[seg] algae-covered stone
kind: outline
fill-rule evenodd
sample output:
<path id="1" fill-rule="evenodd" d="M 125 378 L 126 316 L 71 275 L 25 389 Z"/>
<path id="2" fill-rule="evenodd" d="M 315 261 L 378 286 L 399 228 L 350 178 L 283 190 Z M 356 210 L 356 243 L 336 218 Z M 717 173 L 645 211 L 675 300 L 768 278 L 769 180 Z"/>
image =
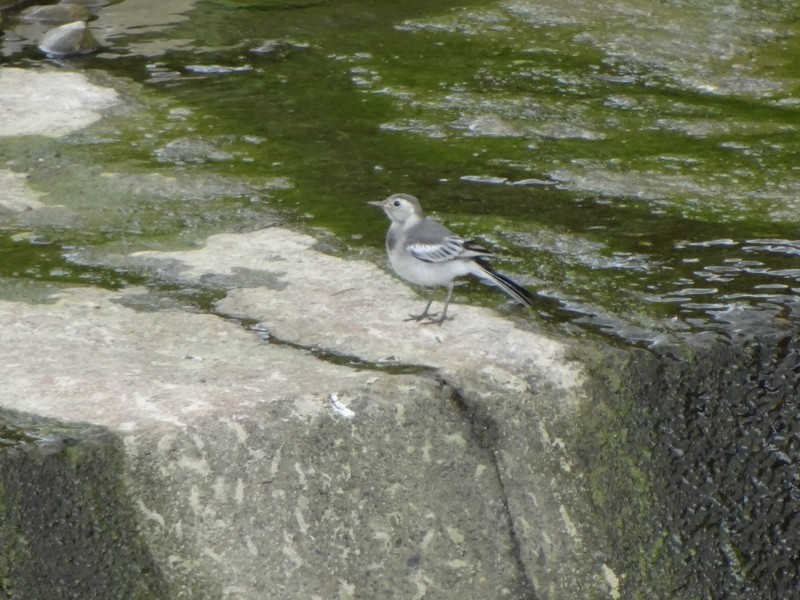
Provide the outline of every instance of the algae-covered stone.
<path id="1" fill-rule="evenodd" d="M 20 15 L 20 20 L 24 22 L 29 22 L 46 24 L 51 25 L 71 23 L 78 21 L 84 21 L 89 19 L 92 15 L 91 11 L 86 7 L 76 4 L 60 4 L 58 5 L 39 5 L 26 8 Z"/>

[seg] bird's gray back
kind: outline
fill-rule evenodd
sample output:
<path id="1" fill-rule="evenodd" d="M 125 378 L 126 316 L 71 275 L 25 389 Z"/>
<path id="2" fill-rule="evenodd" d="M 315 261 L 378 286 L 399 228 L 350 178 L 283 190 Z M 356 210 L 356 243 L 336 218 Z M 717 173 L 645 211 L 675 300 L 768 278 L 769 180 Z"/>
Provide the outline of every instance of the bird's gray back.
<path id="1" fill-rule="evenodd" d="M 409 239 L 413 239 L 416 243 L 425 244 L 434 244 L 441 243 L 444 238 L 451 237 L 459 237 L 448 229 L 433 219 L 427 217 L 410 228 L 407 233 Z"/>

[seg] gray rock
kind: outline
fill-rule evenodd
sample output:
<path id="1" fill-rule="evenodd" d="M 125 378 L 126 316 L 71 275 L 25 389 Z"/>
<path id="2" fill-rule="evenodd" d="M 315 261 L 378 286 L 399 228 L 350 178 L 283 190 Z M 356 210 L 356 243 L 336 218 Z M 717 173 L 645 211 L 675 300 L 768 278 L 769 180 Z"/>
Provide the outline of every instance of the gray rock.
<path id="1" fill-rule="evenodd" d="M 155 150 L 153 154 L 159 162 L 171 162 L 179 165 L 188 164 L 202 164 L 210 161 L 214 162 L 231 160 L 235 156 L 229 152 L 220 149 L 214 141 L 197 138 L 180 138 L 171 141 L 164 146 Z"/>
<path id="2" fill-rule="evenodd" d="M 190 73 L 212 75 L 238 73 L 249 72 L 253 70 L 253 67 L 249 65 L 234 66 L 220 65 L 188 65 L 184 68 Z"/>
<path id="3" fill-rule="evenodd" d="M 45 33 L 38 45 L 39 49 L 44 53 L 51 56 L 66 56 L 86 54 L 93 52 L 101 46 L 89 28 L 85 21 L 76 21 L 55 28 Z"/>
<path id="4" fill-rule="evenodd" d="M 491 453 L 473 442 L 469 423 L 451 401 L 452 391 L 428 376 L 394 375 L 333 365 L 300 351 L 261 342 L 257 337 L 217 317 L 174 311 L 139 313 L 123 305 L 137 290 L 117 294 L 84 288 L 66 293 L 49 306 L 0 303 L 0 322 L 7 334 L 0 355 L 1 374 L 15 382 L 3 404 L 71 421 L 88 421 L 117 433 L 123 440 L 125 472 L 118 475 L 130 482 L 128 502 L 137 508 L 142 538 L 176 597 L 212 598 L 235 593 L 238 598 L 355 597 L 385 590 L 410 598 L 424 590 L 448 590 L 444 597 L 488 597 L 505 588 L 514 597 L 524 597 L 525 579 L 513 560 L 514 546 Z M 327 397 L 333 391 L 355 416 L 345 420 L 332 410 Z M 47 590 L 40 578 L 12 581 L 16 589 L 25 589 L 23 583 Z M 34 346 L 39 355 L 36 361 L 26 360 Z M 41 354 L 43 336 L 48 338 L 46 356 Z"/>
<path id="5" fill-rule="evenodd" d="M 330 352 L 348 359 L 376 365 L 417 365 L 435 369 L 450 388 L 455 408 L 470 425 L 469 447 L 488 437 L 492 463 L 502 487 L 516 539 L 521 543 L 519 558 L 532 588 L 558 590 L 556 596 L 605 587 L 605 570 L 582 554 L 588 539 L 595 555 L 602 555 L 603 541 L 596 538 L 591 513 L 574 471 L 577 460 L 570 450 L 575 418 L 586 400 L 582 367 L 566 359 L 567 349 L 561 342 L 522 330 L 484 309 L 462 306 L 454 308 L 455 320 L 442 328 L 410 325 L 401 319 L 421 302 L 409 289 L 368 263 L 346 260 L 312 251 L 315 239 L 278 228 L 248 234 L 213 236 L 204 249 L 186 253 L 140 253 L 130 258 L 155 270 L 162 276 L 190 284 L 205 283 L 233 288 L 217 306 L 220 311 L 240 318 L 257 319 L 273 338 Z M 253 280 L 253 272 L 264 272 L 262 286 Z"/>
<path id="6" fill-rule="evenodd" d="M 249 52 L 261 55 L 283 55 L 295 49 L 307 49 L 311 46 L 307 43 L 288 39 L 273 39 L 271 40 L 266 40 L 256 47 L 250 49 Z"/>

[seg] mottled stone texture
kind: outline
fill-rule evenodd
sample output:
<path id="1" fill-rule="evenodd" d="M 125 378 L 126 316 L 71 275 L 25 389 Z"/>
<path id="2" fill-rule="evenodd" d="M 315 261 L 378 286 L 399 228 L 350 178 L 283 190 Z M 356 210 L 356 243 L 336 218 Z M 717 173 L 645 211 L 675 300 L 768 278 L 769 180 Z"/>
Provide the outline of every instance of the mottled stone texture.
<path id="1" fill-rule="evenodd" d="M 413 597 L 531 597 L 524 574 L 515 559 L 511 527 L 491 455 L 472 442 L 468 424 L 453 406 L 447 390 L 437 383 L 402 376 L 392 381 L 375 382 L 367 391 L 348 397 L 348 406 L 358 417 L 348 421 L 326 414 L 298 420 L 287 405 L 276 403 L 223 420 L 210 420 L 187 431 L 150 432 L 131 440 L 131 474 L 141 485 L 137 500 L 143 513 L 145 537 L 162 541 L 156 553 L 170 568 L 177 597 L 206 597 L 207 590 L 215 590 L 211 597 L 262 598 Z M 201 579 L 204 592 L 198 595 L 197 578 Z M 182 577 L 181 570 L 195 577 Z"/>
<path id="2" fill-rule="evenodd" d="M 109 445 L 101 470 L 83 453 L 71 464 L 54 463 L 63 473 L 26 471 L 42 483 L 35 495 L 14 494 L 9 501 L 22 516 L 42 496 L 57 498 L 63 478 L 72 477 L 82 496 L 76 507 L 90 531 L 107 529 L 110 537 L 94 537 L 95 555 L 124 562 L 130 573 L 139 569 L 139 555 L 119 554 L 117 540 L 140 540 L 170 598 L 472 598 L 557 598 L 578 593 L 587 598 L 614 597 L 603 570 L 604 542 L 587 503 L 574 455 L 576 428 L 572 417 L 585 398 L 580 370 L 560 342 L 520 330 L 485 310 L 471 309 L 472 318 L 438 368 L 328 354 L 323 361 L 292 344 L 268 343 L 233 320 L 175 309 L 146 310 L 148 291 L 132 288 L 120 293 L 87 288 L 65 291 L 48 304 L 0 302 L 0 377 L 7 382 L 3 404 L 67 421 L 91 421 Z M 379 334 L 379 327 L 370 321 L 350 336 L 362 336 L 366 357 L 408 352 L 415 338 L 422 358 L 441 349 L 441 337 L 456 335 L 407 322 L 403 345 Z M 83 530 L 56 509 L 48 517 L 21 518 L 20 528 L 37 528 L 41 540 L 63 529 L 81 538 Z M 9 570 L 5 585 L 22 597 L 36 597 L 39 581 L 30 571 Z M 59 598 L 94 597 L 79 569 L 73 579 L 65 579 Z M 502 340 L 519 352 L 490 362 Z M 9 544 L 0 548 L 7 565 L 21 552 Z M 7 458 L 38 451 L 35 445 L 6 450 Z M 332 311 L 337 291 L 316 295 Z M 349 412 L 334 409 L 327 398 L 334 392 Z M 290 287 L 260 288 L 265 299 Z M 297 313 L 297 335 L 311 334 Z M 92 448 L 94 432 L 74 442 Z M 99 505 L 114 513 L 110 517 L 91 507 Z M 242 251 L 254 238 L 242 235 Z M 394 281 L 374 269 L 373 278 Z M 38 549 L 33 562 L 48 560 Z M 514 375 L 515 361 L 527 368 Z M 343 300 L 340 314 L 352 312 Z"/>

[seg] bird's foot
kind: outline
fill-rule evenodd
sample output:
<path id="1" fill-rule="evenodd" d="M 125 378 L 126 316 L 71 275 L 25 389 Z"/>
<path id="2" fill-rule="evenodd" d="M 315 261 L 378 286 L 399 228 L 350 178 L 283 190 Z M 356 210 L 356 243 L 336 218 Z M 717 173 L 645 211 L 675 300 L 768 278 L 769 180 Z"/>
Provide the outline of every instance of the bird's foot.
<path id="1" fill-rule="evenodd" d="M 427 311 L 417 315 L 409 314 L 408 318 L 404 319 L 404 321 L 415 321 L 419 322 L 426 319 L 430 320 L 434 320 L 438 313 L 428 313 Z"/>
<path id="2" fill-rule="evenodd" d="M 403 320 L 406 321 L 414 321 L 419 322 L 423 325 L 437 324 L 441 326 L 444 321 L 453 320 L 454 316 L 447 316 L 446 313 L 439 317 L 438 318 L 439 312 L 435 313 L 425 313 L 418 315 L 409 315 L 409 318 Z"/>
<path id="3" fill-rule="evenodd" d="M 448 316 L 444 315 L 439 318 L 432 318 L 432 316 L 429 316 L 426 322 L 420 323 L 423 325 L 427 325 L 436 324 L 440 326 L 446 321 L 454 320 L 454 316 Z"/>

